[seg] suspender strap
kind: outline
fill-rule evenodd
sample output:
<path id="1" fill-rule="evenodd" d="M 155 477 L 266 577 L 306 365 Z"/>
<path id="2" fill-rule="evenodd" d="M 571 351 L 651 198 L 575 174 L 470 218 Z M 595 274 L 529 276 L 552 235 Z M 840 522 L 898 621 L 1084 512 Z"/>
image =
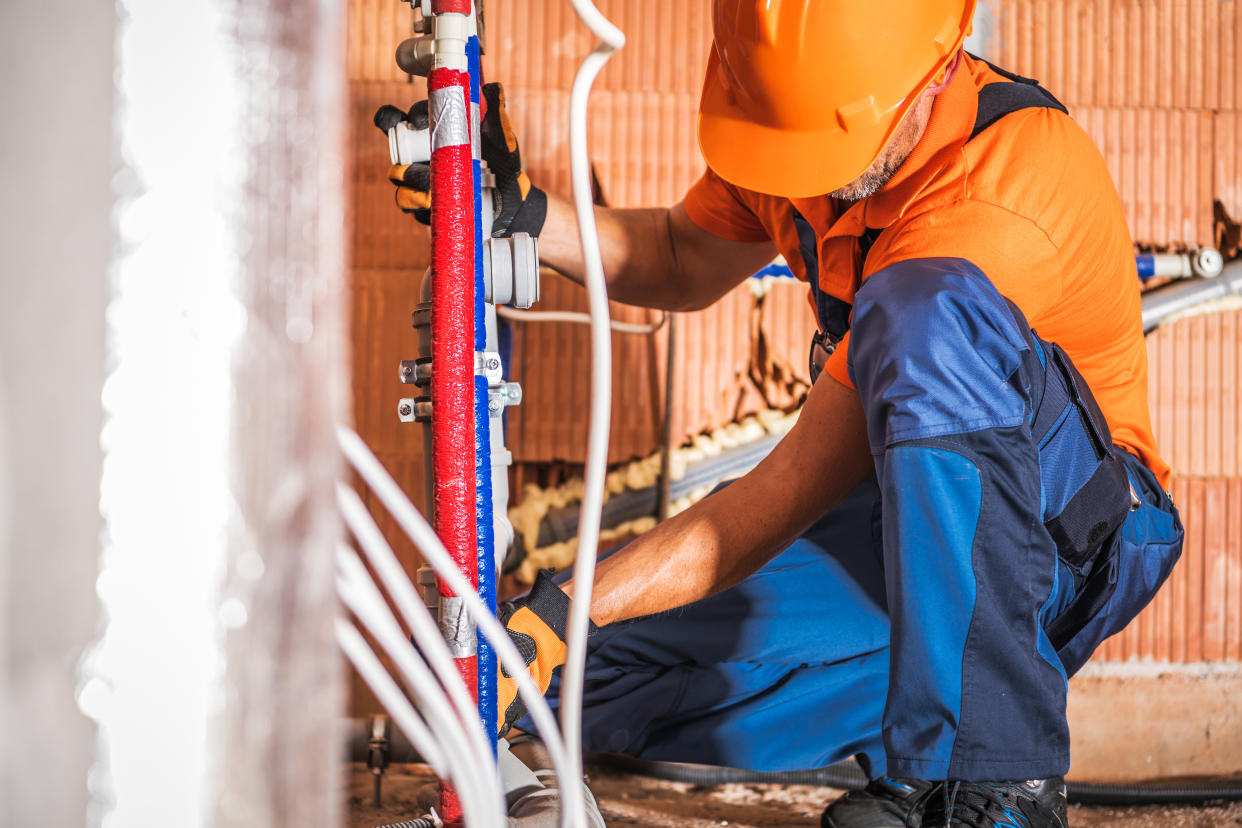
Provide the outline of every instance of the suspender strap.
<path id="1" fill-rule="evenodd" d="M 1007 71 L 984 61 L 994 72 L 1009 79 L 985 85 L 978 94 L 978 104 L 976 120 L 970 136 L 972 139 L 1005 116 L 1014 112 L 1031 108 L 1052 108 L 1068 114 L 1066 107 L 1036 81 Z"/>
<path id="2" fill-rule="evenodd" d="M 825 293 L 820 289 L 818 277 L 819 273 L 818 240 L 815 232 L 808 220 L 796 208 L 793 212 L 793 219 L 799 240 L 799 245 L 810 287 L 815 301 L 817 320 L 822 331 L 828 335 L 833 342 L 839 342 L 848 330 L 852 305 Z"/>
<path id="3" fill-rule="evenodd" d="M 1031 108 L 1051 108 L 1067 113 L 1066 107 L 1036 81 L 1007 71 L 984 61 L 993 71 L 1008 79 L 985 85 L 979 92 L 976 120 L 969 139 L 971 139 L 1010 113 Z M 793 219 L 808 280 L 815 302 L 818 325 L 829 343 L 839 342 L 848 330 L 852 305 L 823 292 L 818 283 L 819 268 L 818 241 L 814 228 L 798 210 L 794 209 Z M 868 227 L 860 239 L 861 256 L 864 262 L 870 250 L 883 230 Z"/>

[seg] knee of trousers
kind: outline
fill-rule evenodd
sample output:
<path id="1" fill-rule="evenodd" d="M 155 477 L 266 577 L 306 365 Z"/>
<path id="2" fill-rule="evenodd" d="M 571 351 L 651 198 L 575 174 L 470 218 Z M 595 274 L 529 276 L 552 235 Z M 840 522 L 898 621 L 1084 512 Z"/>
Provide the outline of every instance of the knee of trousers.
<path id="1" fill-rule="evenodd" d="M 854 307 L 848 368 L 867 413 L 869 438 L 875 455 L 897 442 L 971 432 L 991 428 L 1012 428 L 1028 422 L 1035 405 L 1033 396 L 1042 386 L 1042 370 L 1029 326 L 1017 307 L 1000 295 L 985 274 L 968 260 L 953 258 L 926 258 L 902 261 L 872 274 L 859 289 Z"/>

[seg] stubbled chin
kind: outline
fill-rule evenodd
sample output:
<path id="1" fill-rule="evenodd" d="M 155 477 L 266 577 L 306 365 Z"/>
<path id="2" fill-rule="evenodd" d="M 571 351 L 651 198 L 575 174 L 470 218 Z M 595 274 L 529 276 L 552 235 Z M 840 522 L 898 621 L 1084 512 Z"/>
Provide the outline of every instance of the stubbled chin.
<path id="1" fill-rule="evenodd" d="M 845 202 L 856 202 L 873 195 L 880 190 L 891 176 L 873 178 L 869 177 L 857 181 L 830 193 L 829 197 Z"/>

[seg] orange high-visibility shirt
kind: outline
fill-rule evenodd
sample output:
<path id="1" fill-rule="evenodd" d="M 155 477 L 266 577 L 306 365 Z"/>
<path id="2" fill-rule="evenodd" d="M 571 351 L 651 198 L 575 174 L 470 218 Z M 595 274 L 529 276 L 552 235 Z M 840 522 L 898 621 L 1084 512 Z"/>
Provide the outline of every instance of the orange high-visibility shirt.
<path id="1" fill-rule="evenodd" d="M 685 196 L 685 208 L 695 224 L 722 238 L 740 241 L 774 241 L 798 278 L 817 278 L 823 292 L 852 304 L 856 289 L 870 274 L 906 259 L 955 256 L 972 262 L 989 277 L 1000 293 L 1018 305 L 1039 337 L 1062 346 L 1091 387 L 1109 425 L 1114 441 L 1139 456 L 1167 489 L 1171 470 L 1157 453 L 1147 401 L 1147 362 L 1134 251 L 1120 201 L 1101 155 L 1083 130 L 1067 115 L 1053 108 L 1032 108 L 1010 113 L 971 139 L 979 92 L 985 84 L 1010 81 L 964 53 L 949 86 L 936 97 L 927 129 L 907 161 L 880 193 L 848 206 L 826 196 L 790 199 L 740 189 L 707 171 Z M 819 243 L 819 274 L 806 274 L 792 217 L 795 208 L 810 222 Z M 848 387 L 848 334 L 827 362 L 826 371 Z M 882 231 L 863 260 L 858 240 L 869 228 Z"/>

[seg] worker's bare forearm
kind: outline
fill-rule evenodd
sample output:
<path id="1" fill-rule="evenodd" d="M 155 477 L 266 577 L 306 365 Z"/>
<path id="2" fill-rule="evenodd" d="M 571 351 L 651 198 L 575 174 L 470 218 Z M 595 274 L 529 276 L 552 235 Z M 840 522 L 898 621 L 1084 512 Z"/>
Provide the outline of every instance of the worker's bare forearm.
<path id="1" fill-rule="evenodd" d="M 745 244 L 717 238 L 691 224 L 680 204 L 672 208 L 594 208 L 604 269 L 608 282 L 610 298 L 618 302 L 659 309 L 681 311 L 706 307 L 772 258 L 774 249 L 768 244 Z M 541 262 L 581 284 L 585 276 L 576 214 L 572 205 L 566 200 L 549 194 L 547 218 L 539 240 Z"/>
<path id="2" fill-rule="evenodd" d="M 669 243 L 668 208 L 645 208 L 625 209 L 596 207 L 595 213 L 605 274 L 608 280 L 610 298 L 625 303 L 669 310 L 681 310 L 685 300 L 684 280 L 669 277 L 677 272 L 678 267 L 673 246 Z M 542 262 L 581 284 L 585 276 L 576 215 L 569 201 L 549 195 L 547 220 L 540 238 L 540 257 Z"/>
<path id="3" fill-rule="evenodd" d="M 624 550 L 601 562 L 596 574 L 590 613 L 595 623 L 601 625 L 675 608 L 714 594 L 737 583 L 762 566 L 821 515 L 841 501 L 873 469 L 858 395 L 826 376 L 820 380 L 797 425 L 759 466 L 731 485 L 637 539 Z"/>
<path id="4" fill-rule="evenodd" d="M 599 625 L 655 613 L 692 603 L 736 584 L 767 561 L 802 528 L 789 512 L 768 510 L 753 501 L 750 482 L 743 478 L 637 539 L 630 546 L 599 564 L 590 613 L 594 622 Z"/>

